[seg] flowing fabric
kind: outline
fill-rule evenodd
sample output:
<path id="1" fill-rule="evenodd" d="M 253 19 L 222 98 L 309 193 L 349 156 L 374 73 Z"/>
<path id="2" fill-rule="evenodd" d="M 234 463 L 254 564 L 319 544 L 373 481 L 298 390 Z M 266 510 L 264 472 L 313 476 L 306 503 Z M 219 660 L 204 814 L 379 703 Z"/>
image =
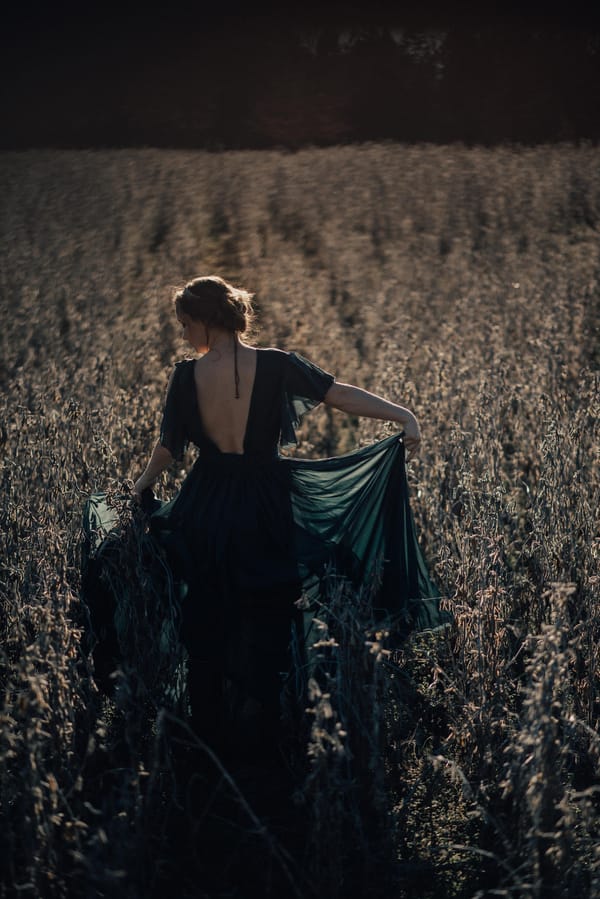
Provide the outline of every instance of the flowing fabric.
<path id="1" fill-rule="evenodd" d="M 259 349 L 242 455 L 220 452 L 203 430 L 196 395 L 193 359 L 178 363 L 169 382 L 159 441 L 180 459 L 190 441 L 198 447 L 199 455 L 176 497 L 164 504 L 156 502 L 150 520 L 150 535 L 166 556 L 180 598 L 183 641 L 191 658 L 201 660 L 207 670 L 227 680 L 267 705 L 276 706 L 279 674 L 290 668 L 290 634 L 304 635 L 306 622 L 295 601 L 301 596 L 310 611 L 326 600 L 326 585 L 332 571 L 357 588 L 373 583 L 373 614 L 391 617 L 399 640 L 415 630 L 438 628 L 450 622 L 450 615 L 440 609 L 438 592 L 430 579 L 418 545 L 409 502 L 403 439 L 398 434 L 344 456 L 313 461 L 279 456 L 278 447 L 295 444 L 295 429 L 303 414 L 321 402 L 334 378 L 299 355 L 272 349 Z M 86 517 L 88 531 L 110 532 L 115 523 L 99 495 L 87 504 Z"/>

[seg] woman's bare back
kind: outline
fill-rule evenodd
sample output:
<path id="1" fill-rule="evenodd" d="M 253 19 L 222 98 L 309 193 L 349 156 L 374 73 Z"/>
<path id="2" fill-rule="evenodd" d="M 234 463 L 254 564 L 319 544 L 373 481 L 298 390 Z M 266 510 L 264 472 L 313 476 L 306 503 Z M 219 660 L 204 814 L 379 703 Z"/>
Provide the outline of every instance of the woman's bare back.
<path id="1" fill-rule="evenodd" d="M 237 351 L 237 364 L 239 375 L 239 398 L 236 398 L 235 367 L 233 348 L 226 350 L 214 349 L 195 361 L 194 372 L 198 409 L 205 435 L 224 453 L 244 454 L 244 442 L 257 366 L 257 350 L 240 342 Z"/>

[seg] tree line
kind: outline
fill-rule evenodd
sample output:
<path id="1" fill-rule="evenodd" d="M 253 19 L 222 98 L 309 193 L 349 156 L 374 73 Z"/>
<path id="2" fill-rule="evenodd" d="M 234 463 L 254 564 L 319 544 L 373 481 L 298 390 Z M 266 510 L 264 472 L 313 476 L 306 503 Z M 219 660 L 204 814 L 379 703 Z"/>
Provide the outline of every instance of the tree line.
<path id="1" fill-rule="evenodd" d="M 484 143 L 597 140 L 600 135 L 600 28 L 506 22 L 458 24 L 443 21 L 431 26 L 302 23 L 285 27 L 266 19 L 217 28 L 177 27 L 116 28 L 113 21 L 83 39 L 45 31 L 34 36 L 25 67 L 15 63 L 23 55 L 17 44 L 5 54 L 10 86 L 5 90 L 1 147 L 12 148 L 31 146 L 157 146 L 216 149 L 286 147 L 377 140 Z"/>

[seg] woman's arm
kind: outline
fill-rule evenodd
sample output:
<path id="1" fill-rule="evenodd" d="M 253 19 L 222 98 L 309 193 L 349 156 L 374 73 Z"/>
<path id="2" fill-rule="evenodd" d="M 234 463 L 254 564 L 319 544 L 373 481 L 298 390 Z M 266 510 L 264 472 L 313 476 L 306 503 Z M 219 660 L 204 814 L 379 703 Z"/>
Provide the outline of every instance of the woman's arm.
<path id="1" fill-rule="evenodd" d="M 139 500 L 143 491 L 151 486 L 162 472 L 171 465 L 174 457 L 168 449 L 157 442 L 154 447 L 149 461 L 144 471 L 134 484 L 133 492 L 135 497 Z"/>
<path id="2" fill-rule="evenodd" d="M 352 385 L 334 382 L 325 395 L 323 402 L 341 411 L 354 415 L 373 418 L 398 423 L 402 426 L 405 435 L 404 440 L 406 446 L 411 454 L 417 451 L 421 440 L 420 430 L 416 417 L 406 408 L 386 400 L 377 395 Z"/>

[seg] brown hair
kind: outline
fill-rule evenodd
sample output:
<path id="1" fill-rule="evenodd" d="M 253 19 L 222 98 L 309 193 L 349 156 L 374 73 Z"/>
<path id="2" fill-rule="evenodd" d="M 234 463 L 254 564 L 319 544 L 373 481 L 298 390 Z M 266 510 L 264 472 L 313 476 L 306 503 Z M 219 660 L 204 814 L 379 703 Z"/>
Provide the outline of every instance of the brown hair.
<path id="1" fill-rule="evenodd" d="M 213 327 L 220 328 L 230 332 L 243 334 L 249 331 L 254 319 L 254 313 L 252 305 L 252 294 L 242 289 L 234 287 L 219 276 L 207 276 L 193 279 L 175 293 L 173 300 L 176 310 L 180 314 L 187 314 L 194 320 L 199 320 L 209 329 Z"/>

